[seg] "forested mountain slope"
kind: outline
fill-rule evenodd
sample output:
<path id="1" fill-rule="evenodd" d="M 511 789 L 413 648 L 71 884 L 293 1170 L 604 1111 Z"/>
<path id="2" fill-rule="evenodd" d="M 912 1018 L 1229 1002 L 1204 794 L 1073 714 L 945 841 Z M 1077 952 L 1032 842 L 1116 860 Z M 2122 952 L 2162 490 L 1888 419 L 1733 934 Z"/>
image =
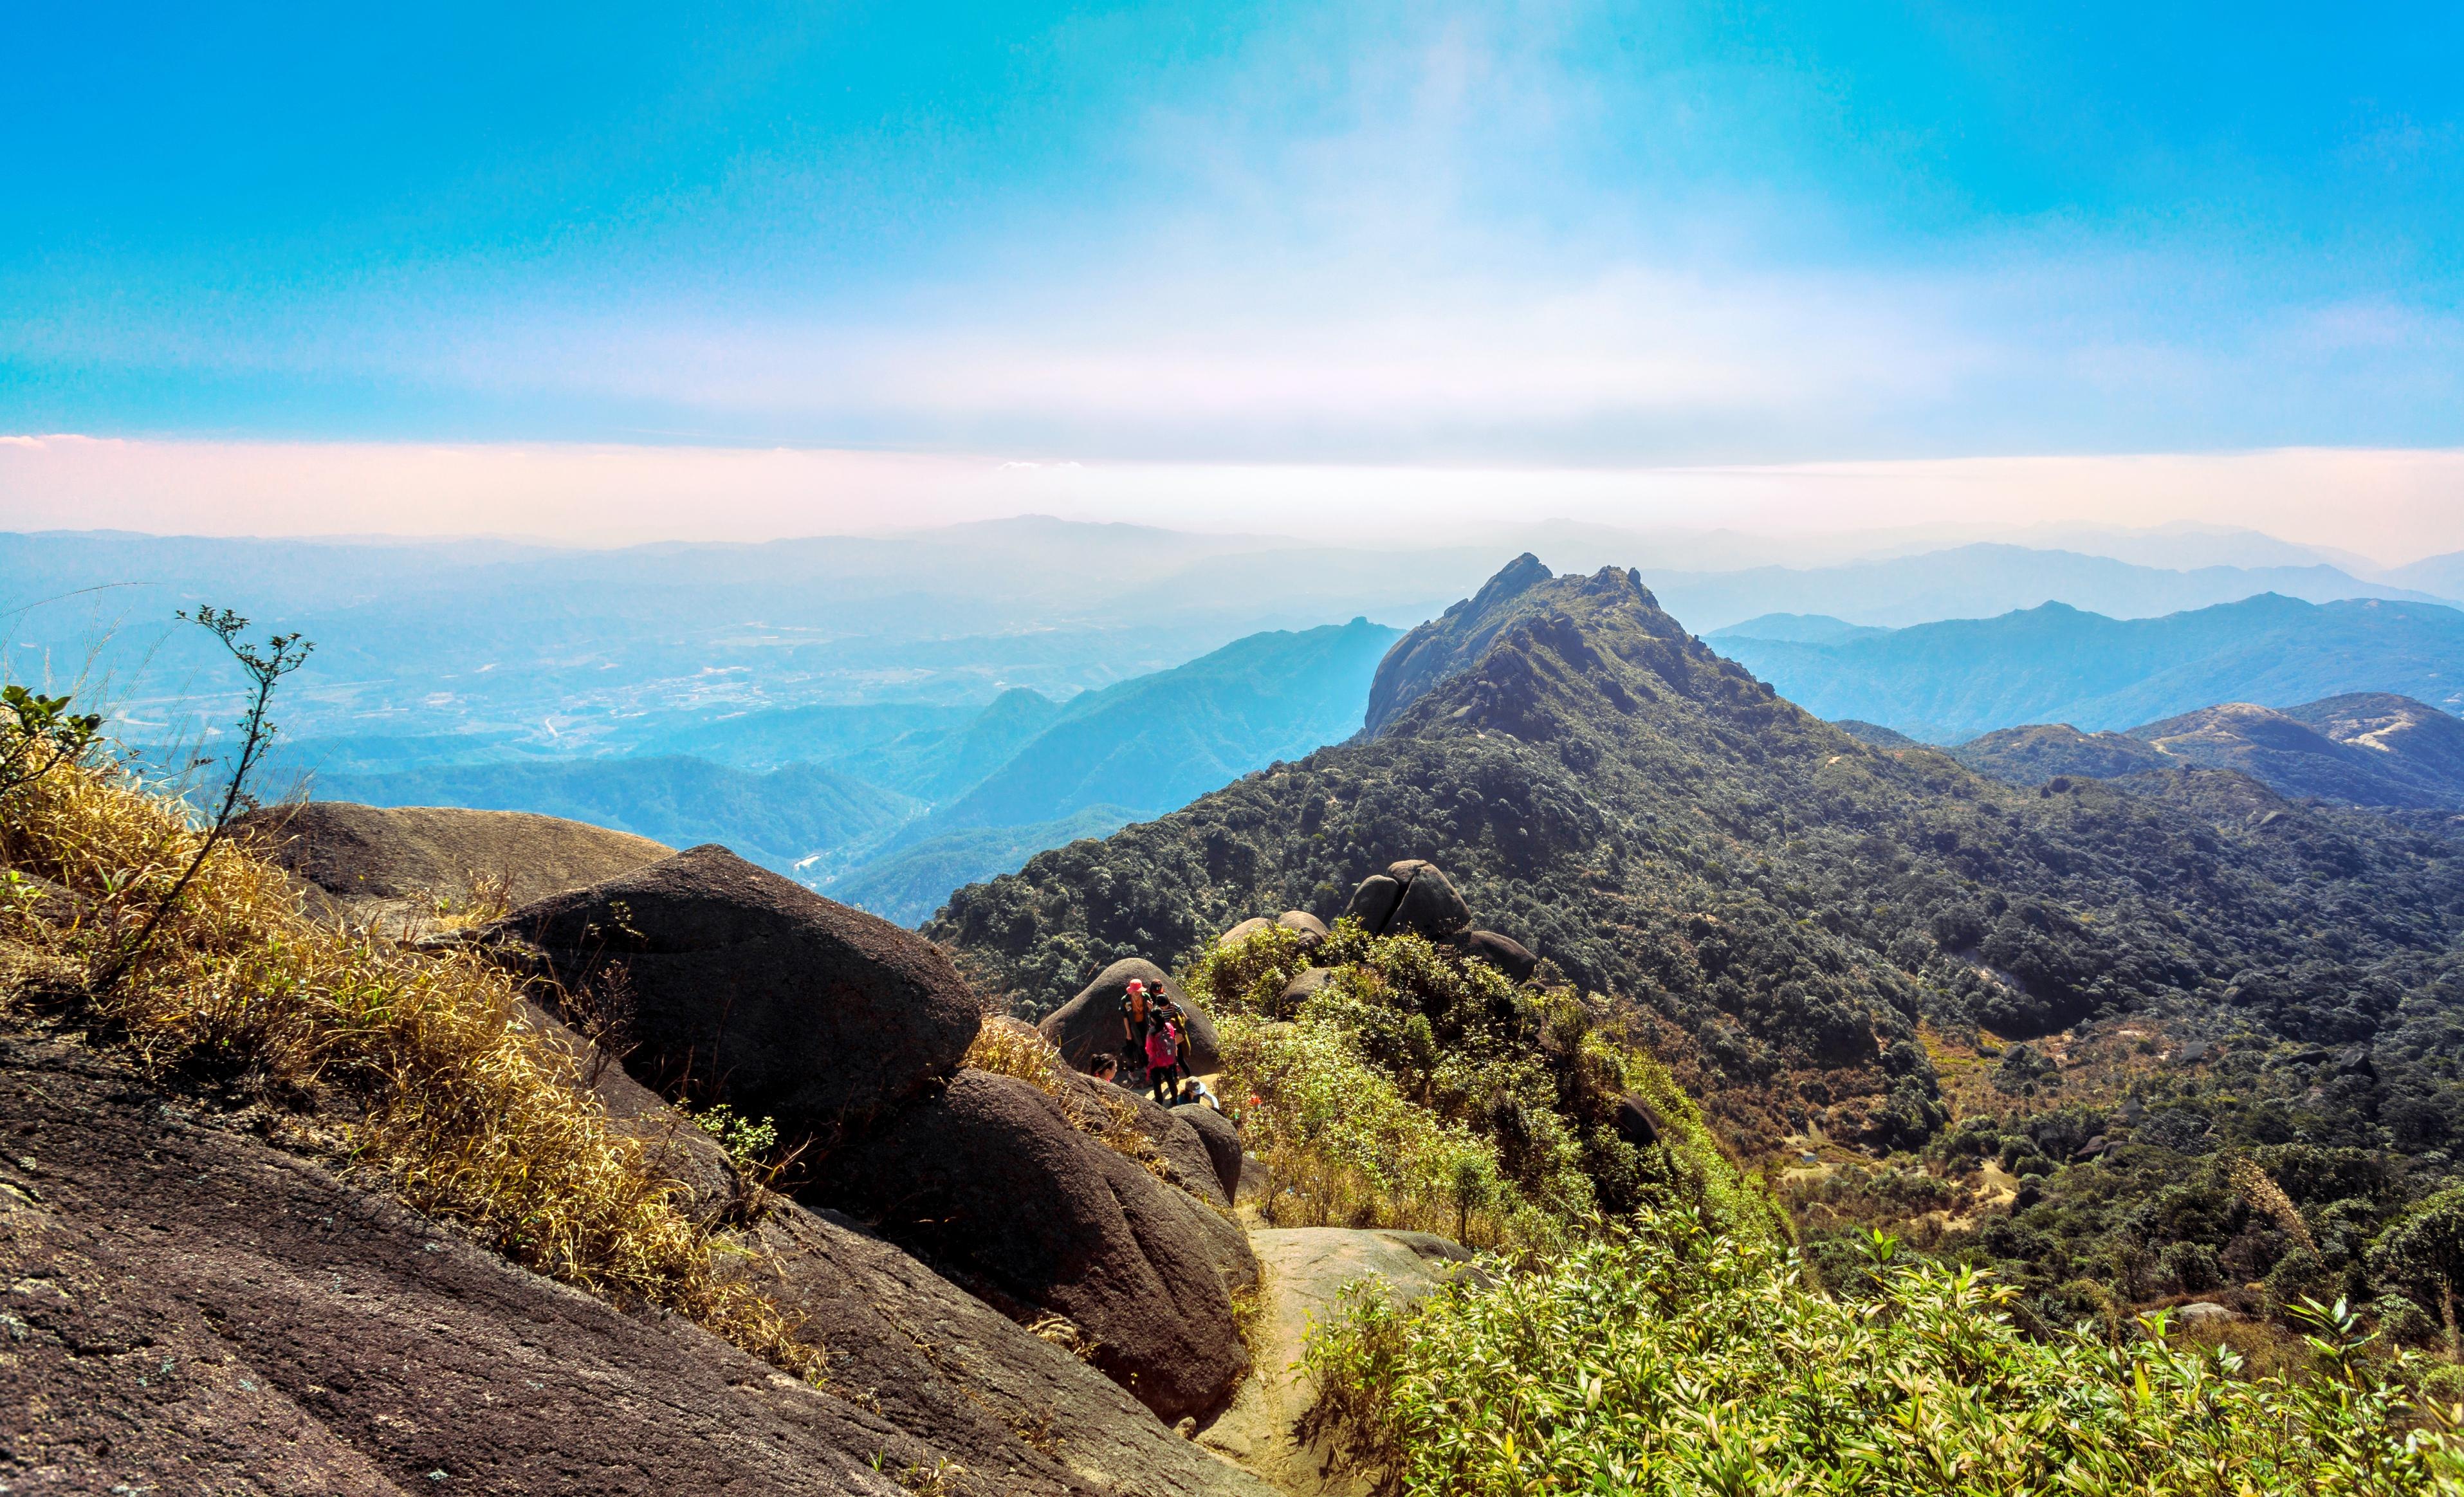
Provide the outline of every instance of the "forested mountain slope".
<path id="1" fill-rule="evenodd" d="M 2027 787 L 2044 783 L 2056 776 L 2115 778 L 2148 770 L 2188 765 L 2238 770 L 2288 797 L 2314 797 L 2354 805 L 2442 811 L 2464 809 L 2464 722 L 2412 698 L 2387 693 L 2351 693 L 2277 711 L 2246 702 L 2227 703 L 2116 733 L 2085 734 L 2065 724 L 2033 725 L 1983 735 L 1950 751 L 1971 769 Z"/>
<path id="2" fill-rule="evenodd" d="M 1397 857 L 1437 859 L 1495 927 L 1658 1022 L 1661 1046 L 1741 1143 L 1767 1145 L 1811 1120 L 1879 1146 L 1917 1144 L 1945 1122 L 1934 1063 L 1920 1032 L 2035 1036 L 2125 1008 L 2160 1012 L 2186 1025 L 2256 1023 L 2284 1037 L 2369 1035 L 2450 980 L 2464 900 L 2464 859 L 2456 847 L 2359 814 L 2290 804 L 2240 774 L 2174 770 L 2127 791 L 2089 781 L 2060 794 L 1996 783 L 1928 749 L 1875 749 L 1795 706 L 1687 634 L 1629 571 L 1541 579 L 1523 558 L 1484 597 L 1398 641 L 1371 694 L 1388 715 L 1376 735 L 1252 775 L 1163 819 L 1035 857 L 1022 872 L 960 891 L 927 930 L 1030 1012 L 1051 1008 L 1106 961 L 1133 954 L 1173 961 L 1256 911 L 1299 906 L 1331 917 L 1356 880 Z"/>

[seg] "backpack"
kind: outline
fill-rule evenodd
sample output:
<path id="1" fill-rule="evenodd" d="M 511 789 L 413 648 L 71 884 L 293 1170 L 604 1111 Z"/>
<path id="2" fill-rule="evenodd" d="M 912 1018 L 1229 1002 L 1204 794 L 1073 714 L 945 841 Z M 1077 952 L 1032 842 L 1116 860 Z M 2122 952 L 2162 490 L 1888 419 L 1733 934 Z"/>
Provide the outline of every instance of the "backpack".
<path id="1" fill-rule="evenodd" d="M 1170 1068 L 1177 1063 L 1177 1039 L 1172 1024 L 1168 1022 L 1156 1026 L 1148 1036 L 1146 1046 L 1148 1063 L 1151 1068 Z"/>

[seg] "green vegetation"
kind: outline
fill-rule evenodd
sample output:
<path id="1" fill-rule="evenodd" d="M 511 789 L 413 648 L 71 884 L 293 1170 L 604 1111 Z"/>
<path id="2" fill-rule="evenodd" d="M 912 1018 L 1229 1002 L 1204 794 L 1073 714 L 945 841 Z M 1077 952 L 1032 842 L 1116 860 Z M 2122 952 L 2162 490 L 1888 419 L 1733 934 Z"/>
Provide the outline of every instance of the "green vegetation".
<path id="1" fill-rule="evenodd" d="M 1576 991 L 1607 997 L 1598 1022 L 1665 1066 L 1741 1158 L 1770 1165 L 1815 1148 L 1837 1184 L 1782 1186 L 1805 1211 L 1807 1251 L 1825 1274 L 1851 1272 L 1857 1230 L 1885 1225 L 1950 1262 L 1995 1266 L 2029 1326 L 2059 1325 L 2092 1287 L 2121 1307 L 2203 1293 L 2263 1315 L 2312 1293 L 2376 1306 L 2395 1290 L 2369 1272 L 2368 1244 L 2415 1202 L 2458 1180 L 2464 1120 L 2464 846 L 2360 812 L 2287 802 L 2239 774 L 2200 769 L 2027 790 L 1980 778 L 1930 749 L 1872 747 L 1805 714 L 1687 636 L 1626 573 L 1549 580 L 1460 623 L 1462 656 L 1374 737 L 1250 776 L 1171 815 L 1035 857 L 1020 873 L 960 892 L 929 930 L 1027 1016 L 1049 1010 L 1111 959 L 1199 960 L 1217 934 L 1256 912 L 1296 908 L 1333 917 L 1359 878 L 1402 856 L 1442 866 L 1481 920 L 1548 958 Z M 2315 1253 L 2233 1189 L 2227 1166 L 2245 1155 L 2268 1171 L 2312 1230 Z M 2020 1177 L 2021 1198 L 1987 1182 L 1986 1164 Z"/>
<path id="2" fill-rule="evenodd" d="M 2004 1313 L 2013 1291 L 1982 1273 L 1900 1258 L 1888 1238 L 1873 1240 L 1866 1292 L 1836 1298 L 1812 1288 L 1798 1260 L 1777 1244 L 1720 1233 L 1692 1212 L 1648 1212 L 1532 1269 L 1495 1268 L 1486 1283 L 1457 1283 L 1411 1312 L 1367 1299 L 1312 1340 L 1308 1370 L 1326 1395 L 1314 1420 L 1386 1492 L 1470 1497 L 1503 1494 L 1985 1493 L 2194 1494 L 2455 1492 L 2464 1489 L 2464 1442 L 2448 1433 L 2464 1411 L 2413 1401 L 2429 1365 L 2417 1354 L 2383 1352 L 2343 1307 L 2306 1309 L 2315 1328 L 2296 1375 L 2255 1378 L 2233 1351 L 2202 1345 L 2155 1320 L 2114 1337 L 2094 1327 L 2028 1337 Z"/>
<path id="3" fill-rule="evenodd" d="M 1766 1237 L 1785 1231 L 1761 1193 L 1743 1182 L 1679 1086 L 1609 1020 L 1609 1004 L 1547 978 L 1519 986 L 1495 969 L 1407 934 L 1376 937 L 1345 919 L 1318 950 L 1305 954 L 1294 932 L 1273 926 L 1199 958 L 1183 977 L 1194 998 L 1219 1016 L 1227 1093 L 1270 1174 L 1265 1214 L 1278 1222 L 1402 1225 L 1443 1232 L 1473 1244 L 1532 1245 L 1559 1241 L 1595 1220 L 1650 1204 L 1700 1204 L 1730 1230 Z M 1659 1142 L 1641 1148 L 1619 1134 L 1616 1113 L 1630 1097 L 1655 1120 Z M 1312 962 L 1329 969 L 1322 987 L 1291 1002 L 1285 988 Z"/>

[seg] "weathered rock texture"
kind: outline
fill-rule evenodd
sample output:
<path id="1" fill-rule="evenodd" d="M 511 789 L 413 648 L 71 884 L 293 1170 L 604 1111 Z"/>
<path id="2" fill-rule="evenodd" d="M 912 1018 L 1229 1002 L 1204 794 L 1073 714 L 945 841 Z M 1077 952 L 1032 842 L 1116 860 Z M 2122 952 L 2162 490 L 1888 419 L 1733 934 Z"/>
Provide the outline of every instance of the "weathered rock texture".
<path id="1" fill-rule="evenodd" d="M 1465 955 L 1487 962 L 1518 982 L 1528 980 L 1537 968 L 1539 958 L 1520 943 L 1494 931 L 1472 930 L 1462 933 L 1456 942 Z"/>
<path id="2" fill-rule="evenodd" d="M 380 808 L 352 803 L 313 802 L 263 809 L 242 818 L 239 826 L 260 852 L 308 885 L 313 904 L 358 918 L 417 926 L 445 900 L 463 910 L 494 899 L 512 907 L 615 876 L 671 855 L 672 849 L 648 838 L 553 817 L 521 812 L 436 807 Z"/>
<path id="3" fill-rule="evenodd" d="M 1237 1194 L 1242 1173 L 1243 1143 L 1238 1129 L 1216 1109 L 1200 1104 L 1185 1104 L 1172 1110 L 1199 1138 L 1211 1164 L 1216 1178 L 1227 1202 Z"/>
<path id="4" fill-rule="evenodd" d="M 1159 985 L 1190 1019 L 1189 1065 L 1194 1073 L 1206 1074 L 1220 1070 L 1222 1062 L 1211 1018 L 1195 1002 L 1180 983 L 1151 961 L 1133 958 L 1113 962 L 1067 1002 L 1040 1022 L 1038 1028 L 1074 1068 L 1088 1070 L 1100 1055 L 1119 1055 L 1123 1035 L 1119 1004 L 1129 980 L 1141 979 L 1151 990 Z"/>
<path id="5" fill-rule="evenodd" d="M 1345 914 L 1358 920 L 1371 935 L 1418 934 L 1434 940 L 1451 940 L 1470 925 L 1470 914 L 1465 901 L 1441 870 L 1426 861 L 1414 859 L 1395 862 L 1382 873 L 1365 878 L 1355 889 Z"/>
<path id="6" fill-rule="evenodd" d="M 1235 1327 L 1232 1296 L 1255 1283 L 1257 1267 L 1243 1232 L 1227 1217 L 1074 1128 L 1054 1100 L 1020 1079 L 963 1069 L 940 1096 L 920 1102 L 819 1163 L 805 1197 L 856 1214 L 951 1278 L 1021 1320 L 1045 1310 L 1066 1316 L 1094 1344 L 1093 1362 L 1162 1418 L 1204 1417 L 1221 1405 L 1249 1365 Z"/>
<path id="7" fill-rule="evenodd" d="M 1210 1112 L 1202 1107 L 1163 1107 L 1145 1095 L 1073 1070 L 1064 1080 L 1087 1105 L 1080 1108 L 1081 1115 L 1102 1115 L 1111 1108 L 1126 1106 L 1133 1127 L 1153 1147 L 1162 1162 L 1167 1181 L 1213 1206 L 1229 1207 L 1230 1196 L 1221 1188 L 1211 1143 L 1187 1114 L 1192 1112 Z"/>
<path id="8" fill-rule="evenodd" d="M 959 1464 L 957 1490 L 979 1493 L 1265 1496 L 1264 1486 L 1182 1441 L 1104 1377 L 880 1241 L 790 1206 L 764 1223 L 754 1268 L 829 1350 L 833 1393 L 798 1383 L 679 1318 L 630 1315 L 517 1267 L 391 1201 L 149 1087 L 115 1060 L 62 1042 L 1 1037 L 0 1281 L 9 1355 L 0 1358 L 0 1484 L 18 1489 L 336 1493 L 901 1493 L 903 1476 Z"/>
<path id="9" fill-rule="evenodd" d="M 629 1010 L 627 1069 L 663 1095 L 728 1103 L 750 1116 L 776 1116 L 782 1128 L 834 1137 L 954 1071 L 981 1022 L 977 1000 L 938 950 L 912 933 L 816 894 L 710 844 L 590 887 L 527 905 L 473 936 L 479 946 L 576 994 Z"/>

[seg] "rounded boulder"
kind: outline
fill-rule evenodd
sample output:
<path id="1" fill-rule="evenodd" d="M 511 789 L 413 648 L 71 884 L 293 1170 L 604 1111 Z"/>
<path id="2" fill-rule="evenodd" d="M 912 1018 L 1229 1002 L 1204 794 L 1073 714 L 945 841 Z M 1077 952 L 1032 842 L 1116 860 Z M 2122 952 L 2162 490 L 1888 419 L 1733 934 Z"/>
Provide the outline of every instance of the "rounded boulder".
<path id="1" fill-rule="evenodd" d="M 1151 992 L 1158 986 L 1188 1016 L 1190 1032 L 1189 1064 L 1192 1073 L 1206 1074 L 1221 1069 L 1221 1058 L 1212 1019 L 1194 1002 L 1181 984 L 1148 959 L 1133 958 L 1113 962 L 1069 1002 L 1042 1020 L 1037 1027 L 1073 1068 L 1086 1072 L 1101 1055 L 1120 1055 L 1124 1039 L 1120 1004 L 1129 980 L 1141 980 Z"/>
<path id="2" fill-rule="evenodd" d="M 1243 1146 L 1239 1131 L 1218 1109 L 1198 1103 L 1177 1106 L 1170 1111 L 1197 1134 L 1210 1159 L 1212 1170 L 1227 1204 L 1237 1196 L 1242 1174 Z"/>
<path id="3" fill-rule="evenodd" d="M 1227 949 L 1240 945 L 1258 934 L 1269 928 L 1272 923 L 1264 917 L 1253 917 L 1243 921 L 1223 933 L 1218 939 L 1218 949 Z"/>
<path id="4" fill-rule="evenodd" d="M 913 1104 L 857 1143 L 825 1159 L 805 1196 L 865 1216 L 879 1231 L 1018 1319 L 1063 1314 L 1092 1346 L 1091 1362 L 1167 1422 L 1211 1414 L 1226 1402 L 1251 1364 L 1237 1327 L 1232 1296 L 1256 1285 L 1259 1267 L 1243 1232 L 1221 1212 L 1173 1187 L 1073 1126 L 1057 1101 L 1024 1081 L 965 1068 L 939 1095 Z"/>
<path id="5" fill-rule="evenodd" d="M 631 1044 L 626 1070 L 667 1096 L 729 1105 L 747 1116 L 774 1116 L 784 1130 L 828 1134 L 855 1125 L 956 1071 L 981 1021 L 979 1001 L 939 950 L 910 931 L 814 893 L 715 845 L 705 845 L 614 878 L 526 905 L 473 936 L 478 948 L 560 988 L 568 1019 L 577 1003 L 594 1009 Z"/>
<path id="6" fill-rule="evenodd" d="M 1329 937 L 1331 933 L 1326 923 L 1315 915 L 1306 911 L 1291 910 L 1281 913 L 1275 923 L 1285 929 L 1295 932 L 1301 938 L 1301 948 L 1304 952 L 1312 951 Z"/>
<path id="7" fill-rule="evenodd" d="M 1386 873 L 1402 887 L 1401 894 L 1384 934 L 1416 933 L 1433 940 L 1446 940 L 1468 928 L 1472 919 L 1466 903 L 1444 874 L 1434 865 L 1418 859 L 1392 864 Z"/>
<path id="8" fill-rule="evenodd" d="M 1520 943 L 1496 932 L 1472 930 L 1464 933 L 1459 937 L 1460 946 L 1466 957 L 1485 961 L 1518 983 L 1528 980 L 1538 966 L 1538 958 Z"/>
<path id="9" fill-rule="evenodd" d="M 1403 893 L 1403 886 L 1396 879 L 1377 873 L 1364 879 L 1356 886 L 1343 914 L 1343 917 L 1355 919 L 1372 935 L 1383 934 Z"/>

